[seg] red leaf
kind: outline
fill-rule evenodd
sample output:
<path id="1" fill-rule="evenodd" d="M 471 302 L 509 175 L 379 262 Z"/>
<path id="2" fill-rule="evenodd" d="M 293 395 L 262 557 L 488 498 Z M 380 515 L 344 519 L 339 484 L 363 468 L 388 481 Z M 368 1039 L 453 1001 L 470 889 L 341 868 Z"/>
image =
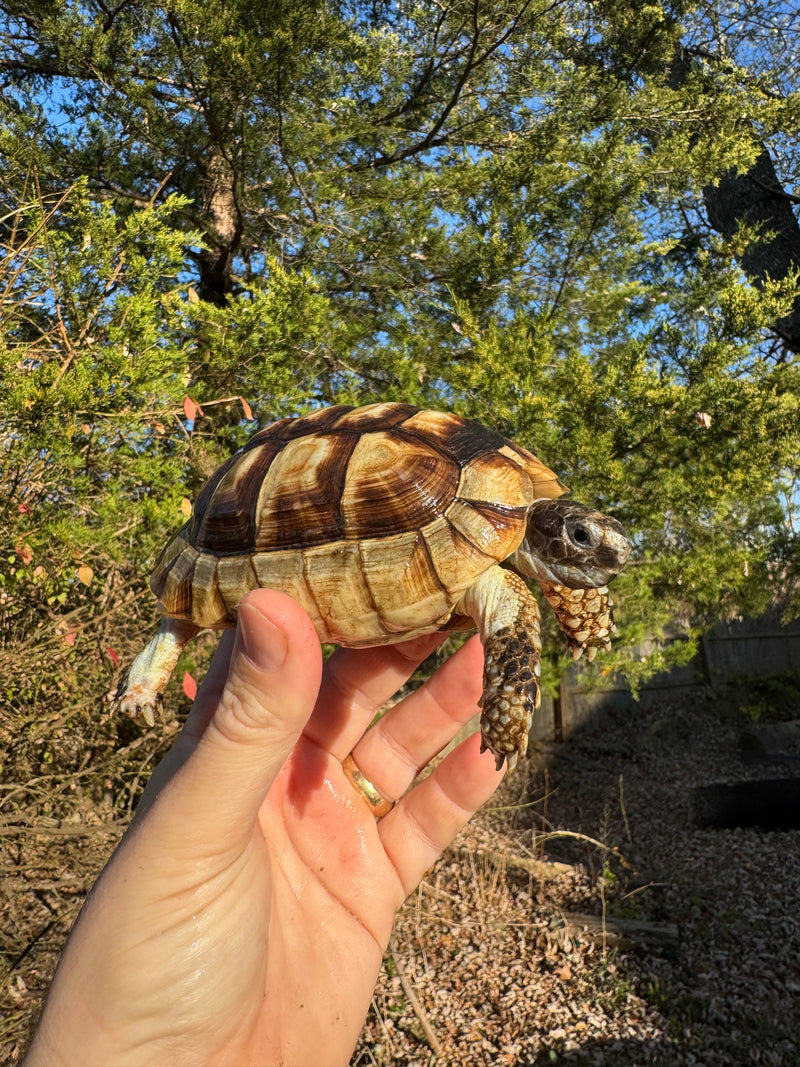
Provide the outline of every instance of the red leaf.
<path id="1" fill-rule="evenodd" d="M 109 658 L 111 660 L 115 667 L 119 667 L 119 658 L 115 651 L 110 647 L 106 647 L 105 651 Z"/>
<path id="2" fill-rule="evenodd" d="M 196 682 L 192 675 L 187 670 L 184 674 L 182 686 L 184 694 L 186 695 L 188 699 L 193 701 L 195 698 L 197 693 L 198 687 Z"/>
<path id="3" fill-rule="evenodd" d="M 197 411 L 197 407 L 193 400 L 188 395 L 184 397 L 183 408 L 187 421 L 194 421 Z"/>
<path id="4" fill-rule="evenodd" d="M 248 403 L 243 397 L 239 397 L 244 413 L 245 417 L 249 420 L 253 419 L 252 411 L 250 406 Z"/>
<path id="5" fill-rule="evenodd" d="M 71 632 L 64 635 L 64 642 L 71 646 L 75 645 L 76 636 L 76 632 Z"/>
<path id="6" fill-rule="evenodd" d="M 18 506 L 18 510 L 20 514 L 29 514 L 33 511 L 30 506 L 24 503 L 20 503 Z"/>

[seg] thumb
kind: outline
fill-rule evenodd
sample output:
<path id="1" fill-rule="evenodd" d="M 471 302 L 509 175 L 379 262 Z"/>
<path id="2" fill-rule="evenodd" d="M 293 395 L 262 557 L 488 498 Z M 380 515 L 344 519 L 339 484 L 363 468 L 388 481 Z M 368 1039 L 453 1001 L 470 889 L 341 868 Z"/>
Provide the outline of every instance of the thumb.
<path id="1" fill-rule="evenodd" d="M 173 780 L 172 803 L 178 803 L 176 791 L 187 804 L 192 824 L 202 828 L 206 837 L 221 835 L 227 844 L 241 836 L 249 836 L 267 792 L 298 739 L 314 707 L 321 681 L 322 662 L 320 643 L 308 615 L 290 598 L 274 591 L 261 589 L 248 594 L 239 605 L 237 630 L 228 675 L 213 714 L 193 751 Z"/>

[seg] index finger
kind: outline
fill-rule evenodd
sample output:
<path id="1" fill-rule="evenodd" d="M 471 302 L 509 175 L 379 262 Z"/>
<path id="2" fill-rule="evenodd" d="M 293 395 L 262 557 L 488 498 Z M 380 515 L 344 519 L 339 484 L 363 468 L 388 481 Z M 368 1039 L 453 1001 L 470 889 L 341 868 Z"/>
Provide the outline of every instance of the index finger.
<path id="1" fill-rule="evenodd" d="M 306 737 L 341 761 L 352 749 L 381 707 L 411 676 L 420 663 L 444 641 L 446 634 L 438 632 L 400 643 L 359 649 L 338 648 L 323 667 L 323 680 L 315 708 L 304 731 Z"/>

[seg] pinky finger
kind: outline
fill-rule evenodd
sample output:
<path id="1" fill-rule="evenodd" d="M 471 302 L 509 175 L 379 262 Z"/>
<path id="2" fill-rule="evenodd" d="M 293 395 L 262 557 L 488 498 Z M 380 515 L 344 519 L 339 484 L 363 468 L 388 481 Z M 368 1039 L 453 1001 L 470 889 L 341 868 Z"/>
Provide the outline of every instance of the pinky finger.
<path id="1" fill-rule="evenodd" d="M 496 771 L 492 754 L 479 752 L 480 738 L 476 733 L 451 752 L 429 776 L 407 793 L 392 811 L 377 824 L 382 843 L 401 880 L 406 897 L 413 891 L 426 872 L 472 816 L 493 794 L 503 778 L 503 772 Z"/>

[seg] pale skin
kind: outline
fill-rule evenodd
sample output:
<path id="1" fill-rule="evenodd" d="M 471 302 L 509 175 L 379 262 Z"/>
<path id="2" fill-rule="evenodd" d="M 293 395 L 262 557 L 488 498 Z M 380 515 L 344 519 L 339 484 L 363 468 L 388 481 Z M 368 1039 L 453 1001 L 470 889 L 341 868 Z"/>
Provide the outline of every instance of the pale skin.
<path id="1" fill-rule="evenodd" d="M 181 736 L 152 776 L 132 826 L 100 876 L 67 943 L 25 1065 L 212 1064 L 315 1065 L 348 1063 L 363 1025 L 397 909 L 476 809 L 490 797 L 503 777 L 475 734 L 447 756 L 426 779 L 410 789 L 419 768 L 424 767 L 474 713 L 481 690 L 482 652 L 476 637 L 468 641 L 419 691 L 405 698 L 370 728 L 375 713 L 441 640 L 437 634 L 397 645 L 361 650 L 338 650 L 323 667 L 318 639 L 308 618 L 294 602 L 282 594 L 258 589 L 242 601 L 238 631 L 225 634 Z M 378 822 L 342 771 L 341 763 L 351 750 L 362 773 L 389 799 L 403 798 Z"/>

